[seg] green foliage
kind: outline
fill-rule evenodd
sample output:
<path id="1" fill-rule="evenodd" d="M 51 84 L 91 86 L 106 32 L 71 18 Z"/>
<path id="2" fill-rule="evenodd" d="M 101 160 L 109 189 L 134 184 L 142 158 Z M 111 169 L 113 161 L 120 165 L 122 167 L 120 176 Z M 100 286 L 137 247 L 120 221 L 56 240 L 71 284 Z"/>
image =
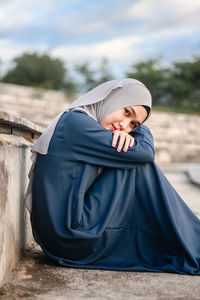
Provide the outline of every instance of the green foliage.
<path id="1" fill-rule="evenodd" d="M 108 60 L 106 58 L 102 58 L 100 62 L 100 64 L 97 68 L 93 69 L 90 62 L 84 62 L 80 64 L 75 65 L 75 69 L 79 76 L 80 75 L 82 78 L 82 84 L 80 84 L 80 88 L 85 92 L 102 83 L 106 81 L 114 79 L 113 78 L 113 76 L 109 68 Z"/>
<path id="2" fill-rule="evenodd" d="M 113 77 L 109 69 L 108 62 L 107 58 L 103 58 L 100 62 L 99 66 L 94 70 L 91 66 L 91 62 L 85 62 L 74 66 L 74 70 L 78 75 L 81 79 L 81 82 L 70 77 L 69 73 L 64 64 L 60 59 L 56 59 L 51 57 L 47 53 L 41 55 L 35 52 L 33 53 L 25 53 L 20 56 L 16 57 L 13 61 L 14 63 L 14 67 L 7 71 L 1 80 L 2 82 L 11 83 L 28 86 L 41 87 L 39 88 L 62 90 L 67 94 L 71 94 L 82 91 L 87 91 L 90 89 L 103 82 L 113 79 Z"/>
<path id="3" fill-rule="evenodd" d="M 47 54 L 40 55 L 36 53 L 24 53 L 24 54 L 14 59 L 15 66 L 6 73 L 2 80 L 4 82 L 13 83 L 28 86 L 33 86 L 40 87 L 48 89 L 57 89 L 55 90 L 61 89 L 64 85 L 64 81 L 66 70 L 63 62 L 59 59 L 53 59 Z"/>
<path id="4" fill-rule="evenodd" d="M 171 70 L 168 82 L 167 92 L 169 105 L 176 106 L 176 107 L 180 106 L 185 109 L 189 109 L 196 110 L 200 111 L 200 83 L 199 85 L 200 79 L 200 57 L 196 57 L 190 62 L 184 62 L 174 63 Z"/>
<path id="5" fill-rule="evenodd" d="M 200 84 L 199 86 L 200 78 L 200 57 L 194 57 L 193 61 L 187 62 L 174 62 L 170 68 L 164 68 L 160 66 L 160 59 L 152 59 L 132 65 L 130 71 L 126 73 L 126 77 L 135 78 L 141 81 L 148 87 L 152 94 L 153 98 L 153 105 L 161 107 L 168 107 L 172 110 L 187 112 L 200 112 Z"/>
<path id="6" fill-rule="evenodd" d="M 109 62 L 107 58 L 102 58 L 102 61 L 101 59 L 98 73 L 98 79 L 97 84 L 101 84 L 102 83 L 113 79 L 114 77 L 110 69 L 109 68 Z"/>
<path id="7" fill-rule="evenodd" d="M 75 71 L 80 75 L 81 75 L 83 82 L 82 84 L 84 92 L 85 91 L 87 91 L 94 87 L 96 84 L 95 77 L 94 79 L 95 73 L 95 72 L 91 67 L 89 62 L 83 62 L 85 63 L 77 64 L 75 66 Z"/>
<path id="8" fill-rule="evenodd" d="M 166 83 L 168 75 L 168 70 L 160 67 L 160 60 L 158 59 L 149 59 L 149 60 L 132 65 L 130 71 L 126 73 L 126 76 L 130 78 L 134 78 L 139 80 L 145 84 L 149 89 L 151 92 L 153 99 L 155 105 L 160 103 L 165 102 L 165 91 Z"/>

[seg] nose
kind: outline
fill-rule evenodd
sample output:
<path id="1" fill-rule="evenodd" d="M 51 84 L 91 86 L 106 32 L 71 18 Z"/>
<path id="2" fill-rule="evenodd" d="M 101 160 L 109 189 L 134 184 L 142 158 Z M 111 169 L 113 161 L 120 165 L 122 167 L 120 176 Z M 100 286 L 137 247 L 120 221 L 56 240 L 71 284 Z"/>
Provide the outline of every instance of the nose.
<path id="1" fill-rule="evenodd" d="M 120 122 L 119 121 L 120 129 L 121 130 L 125 130 L 127 127 L 129 123 L 128 120 L 124 120 Z"/>

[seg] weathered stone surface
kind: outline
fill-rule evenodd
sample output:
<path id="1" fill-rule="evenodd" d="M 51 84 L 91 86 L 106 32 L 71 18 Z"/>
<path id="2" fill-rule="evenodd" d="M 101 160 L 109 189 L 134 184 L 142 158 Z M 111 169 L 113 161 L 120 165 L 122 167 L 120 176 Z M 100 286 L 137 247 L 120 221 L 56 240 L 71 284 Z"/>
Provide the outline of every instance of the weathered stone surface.
<path id="1" fill-rule="evenodd" d="M 1 124 L 0 129 L 0 133 L 4 133 L 11 134 L 12 129 L 9 125 L 3 124 Z"/>
<path id="2" fill-rule="evenodd" d="M 12 134 L 18 136 L 22 136 L 28 139 L 32 139 L 33 135 L 33 133 L 22 129 L 20 128 L 12 128 Z"/>
<path id="3" fill-rule="evenodd" d="M 32 236 L 29 219 L 27 218 L 29 213 L 24 211 L 24 198 L 28 182 L 28 173 L 31 165 L 30 156 L 31 155 L 30 148 L 34 141 L 34 132 L 39 135 L 40 134 L 39 127 L 32 124 L 27 121 L 12 115 L 2 113 L 0 120 L 0 200 L 0 285 L 7 280 L 11 271 L 16 265 L 22 253 L 22 250 L 29 246 L 32 241 Z"/>
<path id="4" fill-rule="evenodd" d="M 156 153 L 156 162 L 160 163 L 165 162 L 200 162 L 200 130 L 199 132 L 200 124 L 200 116 L 196 116 L 183 114 L 170 113 L 158 112 L 153 112 L 151 118 L 147 120 L 146 125 L 150 127 L 154 137 Z"/>
<path id="5" fill-rule="evenodd" d="M 43 130 L 43 128 L 25 119 L 14 114 L 9 113 L 4 111 L 0 111 L 0 124 L 4 124 L 8 125 L 12 128 L 20 128 L 25 131 L 36 133 L 41 133 Z"/>
<path id="6" fill-rule="evenodd" d="M 77 95 L 71 98 L 66 97 L 64 93 L 52 90 L 44 90 L 36 88 L 20 86 L 19 85 L 9 84 L 0 83 L 0 110 L 15 114 L 35 123 L 41 126 L 46 127 L 53 118 L 62 110 L 68 106 L 69 102 L 71 102 L 79 96 Z"/>

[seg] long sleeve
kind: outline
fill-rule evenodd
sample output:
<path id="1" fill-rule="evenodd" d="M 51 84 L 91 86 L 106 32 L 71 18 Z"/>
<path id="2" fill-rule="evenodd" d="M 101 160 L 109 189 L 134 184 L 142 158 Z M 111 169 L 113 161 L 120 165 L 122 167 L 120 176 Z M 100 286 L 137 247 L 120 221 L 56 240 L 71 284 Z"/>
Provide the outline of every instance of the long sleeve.
<path id="1" fill-rule="evenodd" d="M 135 138 L 135 142 L 133 146 L 129 148 L 127 152 L 122 151 L 118 152 L 116 147 L 112 147 L 113 133 L 109 130 L 106 129 L 100 124 L 90 117 L 85 112 L 77 111 L 68 112 L 68 113 L 65 119 L 64 128 L 64 139 L 67 146 L 76 160 L 96 165 L 107 167 L 127 169 L 133 168 L 138 164 L 142 164 L 152 162 L 154 162 L 155 153 L 154 152 L 153 138 L 148 126 L 142 125 L 130 134 Z"/>

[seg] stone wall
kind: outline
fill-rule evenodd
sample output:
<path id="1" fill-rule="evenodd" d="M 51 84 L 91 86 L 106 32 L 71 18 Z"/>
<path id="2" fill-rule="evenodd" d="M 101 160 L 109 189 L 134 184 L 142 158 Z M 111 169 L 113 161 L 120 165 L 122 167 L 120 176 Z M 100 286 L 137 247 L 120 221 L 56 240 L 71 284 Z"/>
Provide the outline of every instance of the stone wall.
<path id="1" fill-rule="evenodd" d="M 42 128 L 26 120 L 4 112 L 0 112 L 0 285 L 6 281 L 11 271 L 16 265 L 19 260 L 23 250 L 29 245 L 31 244 L 32 236 L 29 219 L 28 212 L 24 210 L 24 197 L 28 182 L 28 173 L 31 165 L 30 156 L 30 148 L 35 140 L 41 134 Z"/>
<path id="2" fill-rule="evenodd" d="M 172 113 L 160 112 L 154 112 L 153 110 L 151 118 L 147 120 L 146 125 L 150 127 L 154 137 L 156 156 L 156 162 L 160 163 L 183 162 L 200 162 L 200 117 L 193 115 Z"/>
<path id="3" fill-rule="evenodd" d="M 61 111 L 71 102 L 79 96 L 68 97 L 63 93 L 59 91 L 51 90 L 47 90 L 36 88 L 30 87 L 11 84 L 0 83 L 0 110 L 15 114 L 35 123 L 41 126 L 46 127 L 53 118 Z"/>

